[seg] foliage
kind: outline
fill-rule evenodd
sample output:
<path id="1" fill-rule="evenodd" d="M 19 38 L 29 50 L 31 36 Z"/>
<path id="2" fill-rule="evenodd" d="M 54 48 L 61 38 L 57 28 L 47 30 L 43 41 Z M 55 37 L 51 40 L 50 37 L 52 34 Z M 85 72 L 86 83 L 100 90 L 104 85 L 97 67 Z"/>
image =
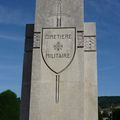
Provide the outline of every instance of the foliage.
<path id="1" fill-rule="evenodd" d="M 100 111 L 100 107 L 98 107 L 98 116 L 99 120 L 103 120 L 103 117 Z"/>
<path id="2" fill-rule="evenodd" d="M 112 114 L 112 118 L 114 119 L 111 120 L 119 120 L 120 118 L 120 109 L 114 109 Z"/>
<path id="3" fill-rule="evenodd" d="M 120 105 L 120 96 L 112 96 L 114 97 L 110 96 L 112 97 L 99 97 L 98 101 L 100 102 L 98 102 L 99 104 L 99 105 L 102 109 L 107 108 L 114 107 Z"/>
<path id="4" fill-rule="evenodd" d="M 20 112 L 20 98 L 17 98 L 16 94 L 9 90 L 6 91 L 0 94 L 0 120 L 19 120 Z M 99 107 L 98 112 L 99 116 L 99 120 L 103 120 L 103 117 L 108 116 L 108 113 L 104 111 L 103 115 L 102 113 L 101 115 L 101 110 L 103 109 L 107 109 L 106 108 L 113 111 L 113 116 L 111 116 L 115 119 L 113 120 L 119 120 L 117 119 L 118 117 L 118 115 L 120 119 L 120 108 L 119 110 L 113 109 L 115 108 L 119 106 L 120 106 L 120 97 L 116 96 L 117 97 L 99 97 L 98 99 Z M 117 118 L 115 117 L 117 116 Z"/>
<path id="5" fill-rule="evenodd" d="M 17 98 L 16 94 L 9 90 L 6 91 L 0 94 L 0 120 L 19 120 L 19 108 L 20 100 L 21 99 Z"/>

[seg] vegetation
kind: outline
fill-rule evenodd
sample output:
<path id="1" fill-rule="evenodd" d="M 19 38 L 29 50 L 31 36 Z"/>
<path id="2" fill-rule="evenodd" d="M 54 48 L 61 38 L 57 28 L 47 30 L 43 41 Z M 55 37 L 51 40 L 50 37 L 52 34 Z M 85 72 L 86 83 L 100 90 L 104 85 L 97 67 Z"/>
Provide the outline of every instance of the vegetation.
<path id="1" fill-rule="evenodd" d="M 6 91 L 1 93 L 0 96 L 0 120 L 19 120 L 20 112 L 20 98 L 17 98 L 16 94 L 13 92 L 9 90 Z M 98 98 L 99 108 L 98 110 L 99 114 L 99 120 L 103 120 L 103 117 L 107 117 L 111 116 L 109 114 L 112 110 L 112 117 L 113 119 L 111 120 L 118 120 L 120 117 L 120 97 L 118 96 L 114 97 L 100 97 Z M 102 114 L 101 112 L 102 110 Z"/>
<path id="2" fill-rule="evenodd" d="M 115 96 L 113 97 L 99 97 L 98 99 L 99 103 L 98 101 L 99 105 L 99 120 L 102 120 L 104 118 L 108 118 L 110 120 L 119 120 L 120 118 L 120 97 L 119 96 Z"/>
<path id="3" fill-rule="evenodd" d="M 103 108 L 101 109 L 113 107 L 114 108 L 116 106 L 120 106 L 120 96 L 116 96 L 112 97 L 114 96 L 108 97 L 104 96 L 106 97 L 99 97 L 98 99 L 99 103 L 98 101 L 100 107 Z"/>
<path id="4" fill-rule="evenodd" d="M 116 120 L 120 119 L 120 109 L 117 109 L 113 110 L 112 118 L 114 118 L 111 120 Z"/>
<path id="5" fill-rule="evenodd" d="M 0 120 L 19 120 L 19 112 L 20 106 L 19 108 L 20 104 L 20 100 L 21 99 L 17 98 L 16 94 L 9 90 L 6 91 L 0 94 Z"/>

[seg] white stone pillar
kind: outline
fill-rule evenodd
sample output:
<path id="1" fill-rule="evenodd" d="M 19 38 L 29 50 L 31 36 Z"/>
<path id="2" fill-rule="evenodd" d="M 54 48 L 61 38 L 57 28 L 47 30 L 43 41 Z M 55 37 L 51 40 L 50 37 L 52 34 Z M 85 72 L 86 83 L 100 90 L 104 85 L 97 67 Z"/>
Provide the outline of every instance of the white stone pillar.
<path id="1" fill-rule="evenodd" d="M 84 69 L 85 91 L 85 120 L 98 120 L 98 97 L 97 90 L 98 92 L 97 87 L 97 60 L 96 43 L 96 24 L 94 23 L 85 23 L 84 26 Z"/>

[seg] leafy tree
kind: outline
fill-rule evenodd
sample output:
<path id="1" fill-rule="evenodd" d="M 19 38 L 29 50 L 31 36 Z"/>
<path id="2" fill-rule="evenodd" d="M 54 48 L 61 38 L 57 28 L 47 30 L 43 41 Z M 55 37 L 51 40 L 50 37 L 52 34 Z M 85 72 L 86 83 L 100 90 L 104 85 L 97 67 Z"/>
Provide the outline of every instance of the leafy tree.
<path id="1" fill-rule="evenodd" d="M 103 117 L 100 111 L 100 109 L 102 108 L 98 107 L 98 116 L 99 120 L 103 120 Z"/>
<path id="2" fill-rule="evenodd" d="M 19 108 L 20 100 L 17 98 L 16 94 L 9 90 L 6 91 L 0 94 L 0 120 L 19 120 Z"/>
<path id="3" fill-rule="evenodd" d="M 109 96 L 105 96 L 103 97 L 99 97 L 98 102 L 99 100 L 99 105 L 102 109 L 106 108 L 110 108 L 112 105 L 112 107 L 120 105 L 120 96 L 111 96 L 107 97 Z"/>
<path id="4" fill-rule="evenodd" d="M 112 120 L 120 120 L 120 109 L 114 109 L 113 112 L 112 116 Z"/>

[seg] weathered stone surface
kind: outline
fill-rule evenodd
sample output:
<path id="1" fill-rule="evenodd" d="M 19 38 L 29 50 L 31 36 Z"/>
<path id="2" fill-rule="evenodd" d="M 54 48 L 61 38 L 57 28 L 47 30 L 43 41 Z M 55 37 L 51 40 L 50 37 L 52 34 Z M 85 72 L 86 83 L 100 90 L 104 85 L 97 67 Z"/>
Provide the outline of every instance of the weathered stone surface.
<path id="1" fill-rule="evenodd" d="M 24 113 L 21 120 L 97 120 L 97 74 L 96 51 L 96 32 L 94 23 L 84 23 L 83 9 L 84 7 L 83 0 L 51 0 L 37 0 L 36 9 L 36 15 L 33 46 L 32 51 L 32 62 L 31 60 L 32 67 L 32 71 L 28 74 L 32 76 L 30 79 L 24 78 L 23 84 L 25 79 L 29 80 L 31 85 L 30 90 L 30 104 L 26 106 L 25 103 L 28 102 L 24 99 L 23 104 L 27 109 L 29 106 L 29 118 Z M 74 31 L 73 27 L 77 29 Z"/>
<path id="2" fill-rule="evenodd" d="M 55 119 L 64 120 L 75 120 L 84 119 L 84 98 L 83 100 L 84 94 L 84 70 L 83 72 L 84 66 L 84 49 L 78 50 L 77 49 L 73 60 L 68 68 L 60 74 L 59 89 L 59 101 L 60 102 L 56 103 L 56 74 L 48 68 L 43 59 L 41 53 L 41 49 L 33 49 L 33 54 L 32 71 L 31 92 L 30 113 L 30 120 L 57 120 Z M 62 4 L 61 27 L 77 27 L 77 30 L 83 30 L 83 1 L 81 0 L 74 0 L 74 2 L 71 0 L 64 0 L 66 1 L 62 1 Z M 50 0 L 52 1 L 46 0 L 47 1 L 39 0 L 37 2 L 37 10 L 35 28 L 35 32 L 41 32 L 42 28 L 51 27 L 57 27 L 56 18 L 56 12 L 57 14 L 56 7 L 56 0 Z M 70 45 L 66 43 L 66 48 L 70 48 L 71 46 Z M 61 61 L 58 67 L 62 65 Z"/>
<path id="3" fill-rule="evenodd" d="M 84 31 L 85 29 L 84 34 L 85 32 L 84 36 L 89 38 L 94 37 L 94 40 L 92 44 L 95 44 L 94 46 L 92 45 L 92 47 L 91 44 L 90 42 L 90 45 L 91 47 L 86 47 L 83 49 L 85 49 L 84 58 L 84 78 L 85 92 L 84 96 L 85 94 L 85 100 L 84 98 L 85 104 L 84 108 L 85 110 L 85 120 L 97 120 L 98 118 L 98 102 L 97 97 L 98 99 L 97 90 L 97 58 L 96 60 L 97 56 L 96 51 L 96 27 L 95 23 L 85 23 L 84 26 Z M 84 39 L 86 40 L 86 38 Z M 86 45 L 86 41 L 85 42 Z M 89 42 L 88 40 L 87 42 Z"/>
<path id="4" fill-rule="evenodd" d="M 58 4 L 57 2 L 61 0 L 37 0 L 36 7 L 36 16 L 35 27 L 35 31 L 37 32 L 41 31 L 41 28 L 48 27 L 57 27 L 57 22 L 56 17 L 57 19 L 57 12 L 58 14 L 58 18 L 60 13 L 59 11 Z M 84 11 L 82 10 L 84 10 L 83 6 L 84 8 L 83 0 L 62 0 L 61 5 L 61 20 L 62 18 L 61 25 L 63 27 L 77 27 L 79 31 L 80 30 L 83 30 L 83 26 L 84 14 L 83 16 Z"/>

